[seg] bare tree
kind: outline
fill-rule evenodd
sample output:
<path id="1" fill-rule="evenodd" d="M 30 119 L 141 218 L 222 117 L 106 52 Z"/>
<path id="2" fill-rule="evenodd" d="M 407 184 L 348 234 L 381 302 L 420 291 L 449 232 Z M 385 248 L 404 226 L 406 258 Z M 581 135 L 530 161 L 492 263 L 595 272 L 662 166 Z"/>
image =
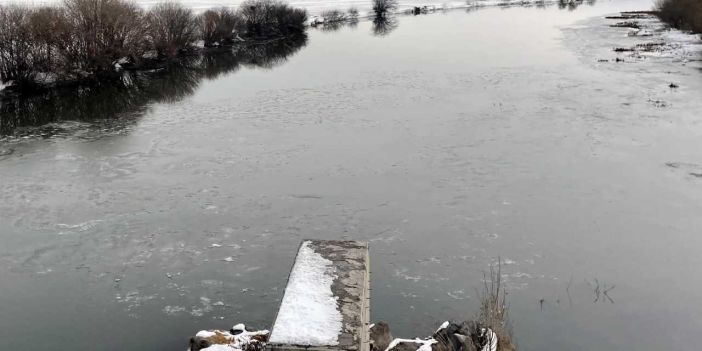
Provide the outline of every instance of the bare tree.
<path id="1" fill-rule="evenodd" d="M 123 57 L 136 54 L 146 49 L 144 37 L 146 30 L 143 11 L 135 3 L 125 0 L 64 0 L 65 15 L 71 30 L 70 46 L 62 47 L 67 61 L 74 64 L 74 68 L 91 72 L 96 72 L 112 70 L 114 62 Z"/>
<path id="2" fill-rule="evenodd" d="M 378 17 L 385 17 L 391 14 L 397 9 L 398 5 L 398 0 L 372 0 L 372 8 L 377 18 Z"/>
<path id="3" fill-rule="evenodd" d="M 170 2 L 156 4 L 149 12 L 147 18 L 149 36 L 153 46 L 160 54 L 169 57 L 175 56 L 178 52 L 188 49 L 198 38 L 198 30 L 199 24 L 193 12 L 179 3 Z"/>
<path id="4" fill-rule="evenodd" d="M 283 36 L 300 33 L 304 31 L 307 18 L 307 14 L 305 10 L 291 7 L 285 3 L 275 0 L 247 0 L 241 4 L 239 11 L 239 15 L 242 21 L 242 32 L 246 35 L 252 37 L 270 37 Z"/>
<path id="5" fill-rule="evenodd" d="M 0 6 L 0 81 L 6 82 L 13 81 L 19 85 L 26 85 L 32 83 L 37 73 L 35 63 L 40 55 L 37 48 L 33 43 L 30 18 L 31 18 L 31 10 L 27 7 L 16 5 Z"/>
<path id="6" fill-rule="evenodd" d="M 227 44 L 232 42 L 234 38 L 234 29 L 239 25 L 240 20 L 236 13 L 228 8 L 224 7 L 217 10 L 206 10 L 200 17 L 201 26 L 200 31 L 205 47 L 214 46 L 218 43 L 222 45 Z"/>

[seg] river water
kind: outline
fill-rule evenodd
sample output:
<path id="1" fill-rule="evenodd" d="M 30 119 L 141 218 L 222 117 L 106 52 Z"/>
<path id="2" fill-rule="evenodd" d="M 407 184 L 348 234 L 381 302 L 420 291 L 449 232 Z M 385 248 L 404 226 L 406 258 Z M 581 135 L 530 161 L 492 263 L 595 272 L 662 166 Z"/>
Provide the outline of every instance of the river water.
<path id="1" fill-rule="evenodd" d="M 398 18 L 397 25 L 374 30 L 371 21 L 329 32 L 314 30 L 298 42 L 264 52 L 214 57 L 192 69 L 172 70 L 124 89 L 114 88 L 82 91 L 28 102 L 17 112 L 22 121 L 5 124 L 0 153 L 0 338 L 7 350 L 184 350 L 188 337 L 201 328 L 226 328 L 241 321 L 256 327 L 270 327 L 298 244 L 303 238 L 369 240 L 371 247 L 373 320 L 388 320 L 396 336 L 428 335 L 445 319 L 466 319 L 476 313 L 483 272 L 501 257 L 515 335 L 521 350 L 682 350 L 696 344 L 702 326 L 701 281 L 702 210 L 701 73 L 696 66 L 662 58 L 617 64 L 597 61 L 616 57 L 611 46 L 627 42 L 626 30 L 609 28 L 602 16 L 621 10 L 649 9 L 652 4 L 644 0 L 601 1 L 570 11 L 557 8 L 494 8 Z"/>

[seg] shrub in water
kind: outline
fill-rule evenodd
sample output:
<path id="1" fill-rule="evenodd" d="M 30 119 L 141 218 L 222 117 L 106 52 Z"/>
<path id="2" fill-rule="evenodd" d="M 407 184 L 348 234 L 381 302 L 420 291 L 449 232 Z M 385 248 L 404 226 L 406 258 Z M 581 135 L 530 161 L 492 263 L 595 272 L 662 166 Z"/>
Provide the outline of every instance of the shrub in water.
<path id="1" fill-rule="evenodd" d="M 342 22 L 347 20 L 346 14 L 338 10 L 326 10 L 321 13 L 321 17 L 324 18 L 325 23 L 330 22 L 330 23 L 337 22 Z"/>
<path id="2" fill-rule="evenodd" d="M 238 12 L 241 19 L 242 32 L 247 36 L 252 37 L 269 37 L 284 36 L 303 32 L 305 28 L 305 23 L 307 19 L 307 14 L 305 10 L 301 9 L 293 8 L 283 2 L 274 0 L 248 0 L 242 3 Z"/>
<path id="3" fill-rule="evenodd" d="M 146 30 L 143 11 L 134 2 L 123 0 L 64 0 L 64 15 L 60 17 L 70 34 L 59 47 L 66 61 L 73 69 L 86 71 L 90 73 L 112 70 L 115 60 L 146 50 L 146 45 L 144 41 Z"/>
<path id="4" fill-rule="evenodd" d="M 160 3 L 151 8 L 147 16 L 148 35 L 154 48 L 161 55 L 168 57 L 174 57 L 181 51 L 186 49 L 192 46 L 198 38 L 198 31 L 199 23 L 196 16 L 190 9 L 185 7 L 179 3 L 171 2 Z"/>
<path id="5" fill-rule="evenodd" d="M 372 0 L 372 9 L 376 16 L 377 17 L 385 17 L 390 14 L 397 9 L 398 5 L 397 0 Z"/>
<path id="6" fill-rule="evenodd" d="M 679 29 L 688 29 L 702 34 L 702 2 L 698 0 L 658 0 L 656 5 L 658 12 L 658 16 L 664 21 L 668 23 L 672 26 Z"/>
<path id="7" fill-rule="evenodd" d="M 234 29 L 238 26 L 240 21 L 239 18 L 235 12 L 227 8 L 221 8 L 217 10 L 208 10 L 201 15 L 201 27 L 200 31 L 203 40 L 206 47 L 214 46 L 218 43 L 223 44 L 231 43 L 234 38 Z"/>

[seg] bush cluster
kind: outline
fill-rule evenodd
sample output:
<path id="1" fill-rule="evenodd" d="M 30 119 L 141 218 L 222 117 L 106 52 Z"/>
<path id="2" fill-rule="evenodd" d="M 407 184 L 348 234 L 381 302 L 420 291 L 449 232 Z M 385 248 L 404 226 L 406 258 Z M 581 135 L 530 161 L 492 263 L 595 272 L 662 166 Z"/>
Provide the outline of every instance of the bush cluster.
<path id="1" fill-rule="evenodd" d="M 130 0 L 64 0 L 63 6 L 47 7 L 30 7 L 18 5 L 0 6 L 0 82 L 11 82 L 22 89 L 46 83 L 92 79 L 105 75 L 113 75 L 117 66 L 139 68 L 167 60 L 193 48 L 200 39 L 206 47 L 228 45 L 233 44 L 237 36 L 252 38 L 267 38 L 285 36 L 303 32 L 307 18 L 306 10 L 293 8 L 278 0 L 247 0 L 236 10 L 225 8 L 210 10 L 198 15 L 188 8 L 176 2 L 166 2 L 155 5 L 148 10 L 143 9 Z"/>
<path id="2" fill-rule="evenodd" d="M 658 12 L 658 16 L 664 21 L 676 28 L 680 29 L 691 30 L 698 33 L 702 33 L 702 1 L 698 0 L 658 0 L 656 5 Z"/>
<path id="3" fill-rule="evenodd" d="M 375 14 L 375 18 L 381 18 L 386 17 L 392 14 L 398 7 L 398 0 L 372 0 L 372 9 Z"/>

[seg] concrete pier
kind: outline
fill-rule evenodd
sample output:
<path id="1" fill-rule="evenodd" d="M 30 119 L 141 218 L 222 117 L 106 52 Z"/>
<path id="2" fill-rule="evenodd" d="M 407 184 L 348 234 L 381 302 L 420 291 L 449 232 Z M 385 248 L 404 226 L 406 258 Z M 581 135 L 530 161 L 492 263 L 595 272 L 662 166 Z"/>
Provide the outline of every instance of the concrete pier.
<path id="1" fill-rule="evenodd" d="M 353 241 L 336 241 L 304 240 L 300 247 L 288 281 L 287 287 L 272 330 L 270 340 L 266 348 L 271 351 L 295 351 L 302 350 L 335 351 L 369 351 L 369 335 L 368 326 L 370 315 L 369 262 L 368 243 Z M 311 279 L 307 276 L 318 273 L 317 266 L 322 266 L 324 274 L 317 274 Z M 331 322 L 321 322 L 329 325 L 316 325 L 318 320 Z M 305 301 L 304 306 L 299 305 L 301 301 Z"/>

